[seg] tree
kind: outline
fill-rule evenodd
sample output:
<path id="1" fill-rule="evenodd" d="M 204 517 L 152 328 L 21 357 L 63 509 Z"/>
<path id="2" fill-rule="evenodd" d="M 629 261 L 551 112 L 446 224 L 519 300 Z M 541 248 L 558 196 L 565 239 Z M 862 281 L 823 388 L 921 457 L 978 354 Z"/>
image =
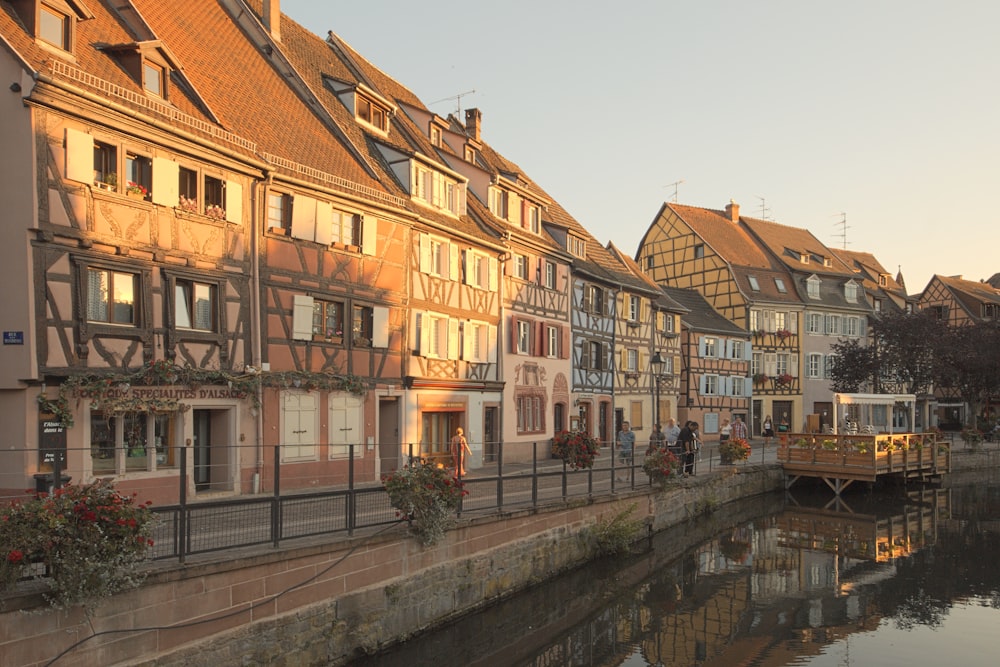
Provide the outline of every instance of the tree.
<path id="1" fill-rule="evenodd" d="M 875 362 L 872 348 L 861 345 L 857 339 L 842 339 L 831 346 L 835 356 L 829 371 L 833 391 L 841 393 L 859 393 L 870 384 L 875 372 Z"/>
<path id="2" fill-rule="evenodd" d="M 953 328 L 948 337 L 948 345 L 941 350 L 941 368 L 938 375 L 941 386 L 955 391 L 970 408 L 968 426 L 977 429 L 980 425 L 975 422 L 975 415 L 979 415 L 981 406 L 992 398 L 1000 394 L 1000 324 L 991 320 Z"/>

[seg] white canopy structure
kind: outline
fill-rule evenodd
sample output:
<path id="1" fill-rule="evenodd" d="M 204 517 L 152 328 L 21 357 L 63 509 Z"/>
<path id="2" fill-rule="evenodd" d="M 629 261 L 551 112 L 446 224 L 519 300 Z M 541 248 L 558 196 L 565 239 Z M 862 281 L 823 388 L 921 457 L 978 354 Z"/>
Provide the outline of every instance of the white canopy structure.
<path id="1" fill-rule="evenodd" d="M 907 422 L 909 429 L 914 429 L 916 396 L 912 394 L 871 394 L 837 393 L 834 395 L 833 416 L 833 424 L 834 434 L 838 433 L 842 422 L 839 414 L 843 406 L 854 405 L 864 406 L 867 419 L 861 423 L 854 423 L 845 430 L 857 433 L 862 431 L 893 433 L 893 413 L 897 404 L 905 404 L 907 411 Z M 873 416 L 875 412 L 880 412 L 879 417 L 884 417 L 884 423 L 876 423 Z M 881 406 L 884 410 L 873 410 L 873 406 Z M 843 412 L 844 416 L 848 417 L 848 411 L 844 407 Z"/>

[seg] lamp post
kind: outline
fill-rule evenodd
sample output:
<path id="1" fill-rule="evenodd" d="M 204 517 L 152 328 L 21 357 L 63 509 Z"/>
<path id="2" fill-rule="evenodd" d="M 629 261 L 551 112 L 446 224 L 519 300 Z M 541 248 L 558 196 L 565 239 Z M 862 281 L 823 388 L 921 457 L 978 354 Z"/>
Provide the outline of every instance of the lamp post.
<path id="1" fill-rule="evenodd" d="M 662 369 L 666 361 L 658 350 L 656 351 L 651 359 L 650 363 L 653 372 L 654 388 L 654 424 L 660 424 L 660 419 L 659 411 L 660 409 L 660 385 Z"/>

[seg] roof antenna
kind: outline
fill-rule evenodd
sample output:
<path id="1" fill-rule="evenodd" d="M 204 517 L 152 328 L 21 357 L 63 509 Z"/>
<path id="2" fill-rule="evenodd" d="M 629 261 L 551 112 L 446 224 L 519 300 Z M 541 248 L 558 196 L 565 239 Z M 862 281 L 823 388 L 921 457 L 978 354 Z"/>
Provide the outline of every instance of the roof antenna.
<path id="1" fill-rule="evenodd" d="M 846 250 L 848 245 L 847 236 L 847 230 L 851 227 L 847 225 L 846 211 L 839 213 L 841 220 L 834 224 L 840 227 L 840 231 L 839 234 L 834 234 L 835 238 L 839 237 L 841 240 L 842 249 Z"/>
<path id="2" fill-rule="evenodd" d="M 769 220 L 768 213 L 772 210 L 766 207 L 766 203 L 765 198 L 760 196 L 756 196 L 760 201 L 761 219 L 766 221 Z"/>
<path id="3" fill-rule="evenodd" d="M 430 103 L 432 105 L 451 100 L 456 100 L 456 115 L 461 114 L 461 101 L 462 97 L 468 95 L 476 93 L 475 88 L 466 92 L 444 98 Z"/>
<path id="4" fill-rule="evenodd" d="M 664 186 L 662 187 L 673 187 L 674 191 L 673 196 L 671 201 L 677 204 L 678 194 L 678 185 L 685 183 L 684 179 L 680 180 Z"/>

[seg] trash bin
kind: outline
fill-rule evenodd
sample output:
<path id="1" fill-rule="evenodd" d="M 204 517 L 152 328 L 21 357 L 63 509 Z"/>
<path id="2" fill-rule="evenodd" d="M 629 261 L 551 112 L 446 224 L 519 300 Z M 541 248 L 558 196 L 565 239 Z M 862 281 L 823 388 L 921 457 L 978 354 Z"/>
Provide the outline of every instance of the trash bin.
<path id="1" fill-rule="evenodd" d="M 38 473 L 33 475 L 35 480 L 35 490 L 36 494 L 45 494 L 52 495 L 55 485 L 55 478 L 53 473 Z M 71 477 L 66 475 L 60 475 L 60 487 L 67 485 L 71 481 Z"/>

